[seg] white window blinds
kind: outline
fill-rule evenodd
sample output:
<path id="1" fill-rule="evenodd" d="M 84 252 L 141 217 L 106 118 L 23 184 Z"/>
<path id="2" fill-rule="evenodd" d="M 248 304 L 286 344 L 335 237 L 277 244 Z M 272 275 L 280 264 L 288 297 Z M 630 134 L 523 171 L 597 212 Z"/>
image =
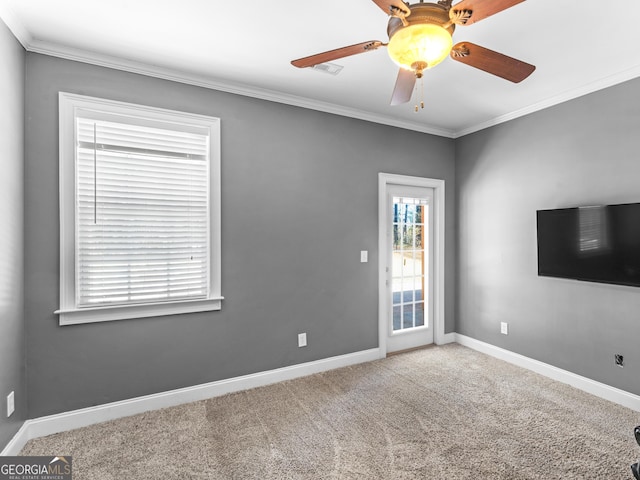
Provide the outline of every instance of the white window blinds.
<path id="1" fill-rule="evenodd" d="M 76 307 L 135 304 L 206 298 L 209 293 L 209 189 L 209 134 L 205 128 L 186 128 L 189 126 L 152 125 L 148 122 L 125 118 L 123 122 L 88 115 L 76 117 L 76 275 Z"/>

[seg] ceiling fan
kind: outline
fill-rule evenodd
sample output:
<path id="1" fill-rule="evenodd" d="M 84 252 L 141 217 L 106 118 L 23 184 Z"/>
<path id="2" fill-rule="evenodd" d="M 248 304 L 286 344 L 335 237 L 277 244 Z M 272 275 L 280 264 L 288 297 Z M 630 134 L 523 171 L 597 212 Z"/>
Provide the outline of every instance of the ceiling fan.
<path id="1" fill-rule="evenodd" d="M 398 0 L 373 0 L 375 4 L 390 16 L 387 29 L 389 40 L 388 44 L 377 40 L 368 41 L 309 56 L 292 61 L 292 65 L 301 68 L 310 67 L 348 56 L 368 52 L 386 46 L 390 57 L 400 68 L 390 103 L 396 105 L 407 103 L 411 99 L 417 79 L 422 78 L 424 71 L 437 65 L 449 55 L 452 59 L 518 84 L 534 72 L 535 66 L 469 42 L 461 42 L 453 45 L 452 35 L 456 27 L 470 25 L 518 4 L 526 0 L 463 0 L 452 6 L 453 0 L 441 0 L 436 3 L 423 2 L 411 4 Z"/>

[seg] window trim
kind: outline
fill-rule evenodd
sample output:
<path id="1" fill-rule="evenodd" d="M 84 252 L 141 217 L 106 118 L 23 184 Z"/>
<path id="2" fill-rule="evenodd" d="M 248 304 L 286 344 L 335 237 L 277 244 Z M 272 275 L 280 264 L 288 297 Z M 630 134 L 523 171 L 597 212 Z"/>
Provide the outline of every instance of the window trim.
<path id="1" fill-rule="evenodd" d="M 221 293 L 221 229 L 220 140 L 220 118 L 152 107 L 68 93 L 59 91 L 59 188 L 60 222 L 60 308 L 53 313 L 59 314 L 59 325 L 68 325 L 208 311 L 220 310 L 223 297 Z M 209 152 L 209 295 L 203 299 L 92 307 L 76 307 L 76 284 L 75 246 L 76 242 L 75 217 L 76 187 L 75 183 L 76 153 L 75 145 L 76 141 L 75 118 L 83 110 L 88 110 L 209 128 L 210 133 Z"/>

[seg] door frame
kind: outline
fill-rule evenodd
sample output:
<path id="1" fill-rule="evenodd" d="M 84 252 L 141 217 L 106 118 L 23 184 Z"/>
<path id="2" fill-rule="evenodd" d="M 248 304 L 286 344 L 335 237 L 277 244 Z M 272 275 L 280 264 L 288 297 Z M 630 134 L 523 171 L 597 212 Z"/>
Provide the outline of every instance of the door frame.
<path id="1" fill-rule="evenodd" d="M 381 358 L 387 355 L 388 316 L 389 303 L 387 283 L 390 267 L 387 263 L 387 252 L 391 247 L 388 243 L 387 231 L 389 218 L 387 205 L 388 185 L 412 186 L 432 188 L 434 192 L 433 204 L 434 226 L 433 244 L 434 252 L 433 277 L 434 285 L 433 325 L 434 343 L 438 345 L 448 342 L 444 332 L 445 322 L 444 312 L 445 296 L 445 186 L 445 180 L 393 174 L 379 173 L 378 178 L 378 305 L 379 346 Z"/>

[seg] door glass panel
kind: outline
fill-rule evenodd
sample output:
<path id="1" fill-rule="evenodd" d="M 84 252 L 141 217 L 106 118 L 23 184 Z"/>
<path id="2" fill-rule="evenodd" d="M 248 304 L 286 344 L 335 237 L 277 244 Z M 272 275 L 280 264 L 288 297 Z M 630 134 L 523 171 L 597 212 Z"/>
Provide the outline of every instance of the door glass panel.
<path id="1" fill-rule="evenodd" d="M 415 244 L 415 248 L 418 249 L 422 249 L 423 247 L 423 238 L 424 226 L 422 225 L 416 225 L 414 229 Z"/>
<path id="2" fill-rule="evenodd" d="M 404 279 L 402 297 L 402 303 L 404 304 L 413 303 L 414 299 L 414 288 L 413 283 L 410 278 L 408 279 Z"/>
<path id="3" fill-rule="evenodd" d="M 416 250 L 415 252 L 414 250 L 414 271 L 416 276 L 420 278 L 423 274 L 424 268 L 424 251 L 420 250 Z"/>
<path id="4" fill-rule="evenodd" d="M 424 302 L 420 302 L 415 304 L 415 326 L 424 326 Z"/>
<path id="5" fill-rule="evenodd" d="M 403 308 L 403 323 L 402 328 L 405 329 L 414 328 L 414 305 L 411 303 L 406 303 L 402 306 Z"/>
<path id="6" fill-rule="evenodd" d="M 394 332 L 425 326 L 424 307 L 426 282 L 425 273 L 425 255 L 424 251 L 425 227 L 428 217 L 428 205 L 426 199 L 394 197 L 393 202 L 392 288 L 393 328 Z"/>
<path id="7" fill-rule="evenodd" d="M 400 241 L 401 237 L 400 232 L 400 228 L 399 224 L 395 223 L 394 222 L 393 229 L 393 251 L 399 251 L 401 248 Z"/>
<path id="8" fill-rule="evenodd" d="M 402 306 L 398 305 L 397 306 L 393 306 L 393 327 L 394 331 L 402 328 L 401 326 L 401 322 L 402 314 L 401 307 Z"/>
<path id="9" fill-rule="evenodd" d="M 413 278 L 415 274 L 416 267 L 415 260 L 411 254 L 411 251 L 407 252 L 405 249 L 402 261 L 403 261 L 402 270 L 402 277 L 406 280 L 404 282 L 407 286 L 411 286 L 413 282 Z"/>

